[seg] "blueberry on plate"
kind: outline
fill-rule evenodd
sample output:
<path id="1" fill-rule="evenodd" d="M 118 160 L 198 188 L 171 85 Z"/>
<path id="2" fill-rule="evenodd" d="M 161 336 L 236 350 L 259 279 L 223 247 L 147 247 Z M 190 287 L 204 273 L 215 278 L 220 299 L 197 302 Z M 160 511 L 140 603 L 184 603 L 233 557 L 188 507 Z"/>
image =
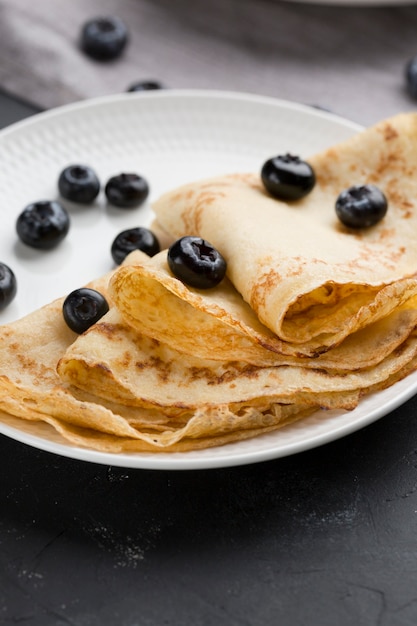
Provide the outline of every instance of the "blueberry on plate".
<path id="1" fill-rule="evenodd" d="M 155 90 L 160 90 L 165 88 L 163 84 L 159 81 L 150 79 L 151 80 L 146 80 L 132 83 L 127 90 L 129 92 L 139 92 Z"/>
<path id="2" fill-rule="evenodd" d="M 263 165 L 261 171 L 261 178 L 264 186 L 270 194 L 278 199 L 294 201 L 300 199 L 310 193 L 314 187 L 316 181 L 314 172 L 311 166 L 297 156 L 289 154 L 284 154 L 268 159 Z"/>
<path id="3" fill-rule="evenodd" d="M 120 18 L 113 16 L 106 16 L 92 19 L 86 22 L 83 27 L 81 33 L 81 47 L 87 55 L 97 60 L 103 61 L 112 60 L 120 56 L 127 44 L 129 37 L 128 30 L 124 22 Z"/>
<path id="4" fill-rule="evenodd" d="M 84 332 L 108 312 L 109 306 L 104 296 L 99 292 L 93 289 L 87 288 L 81 288 L 73 291 L 65 298 L 62 311 L 65 322 L 70 329 L 79 334 Z"/>
<path id="5" fill-rule="evenodd" d="M 147 199 L 149 192 L 149 187 L 146 179 L 139 175 L 134 173 L 121 173 L 110 178 L 106 184 L 105 189 L 105 194 L 109 203 L 117 207 L 124 208 L 134 208 L 140 206 Z"/>
<path id="6" fill-rule="evenodd" d="M 408 61 L 405 68 L 406 88 L 409 94 L 413 99 L 417 99 L 417 55 Z"/>
<path id="7" fill-rule="evenodd" d="M 338 197 L 335 205 L 336 213 L 340 221 L 346 226 L 352 228 L 364 228 L 372 226 L 382 220 L 386 213 L 388 208 L 388 203 L 384 194 L 377 186 L 370 184 L 353 186 L 341 192 Z"/>
<path id="8" fill-rule="evenodd" d="M 28 204 L 18 217 L 16 223 L 16 231 L 21 241 L 25 244 L 34 248 L 45 249 L 51 249 L 61 242 L 66 236 L 69 230 L 70 224 L 70 219 L 68 213 L 64 207 L 57 201 L 43 200 Z"/>
<path id="9" fill-rule="evenodd" d="M 152 257 L 160 251 L 160 245 L 158 240 L 152 231 L 144 227 L 137 227 L 121 231 L 115 238 L 111 246 L 111 255 L 116 264 L 121 264 L 129 253 L 135 250 L 139 250 Z"/>
<path id="10" fill-rule="evenodd" d="M 206 289 L 214 287 L 222 281 L 226 273 L 227 265 L 224 258 L 217 249 L 204 239 L 193 236 L 185 236 L 173 243 L 168 250 L 167 257 L 168 264 L 172 272 L 176 277 L 189 286 L 201 289 Z"/>
<path id="11" fill-rule="evenodd" d="M 0 263 L 0 310 L 4 309 L 7 306 L 11 303 L 15 296 L 17 292 L 17 283 L 15 275 L 11 268 L 4 263 Z"/>
<path id="12" fill-rule="evenodd" d="M 86 204 L 93 202 L 98 195 L 100 190 L 100 182 L 98 176 L 90 166 L 76 164 L 65 167 L 60 174 L 58 180 L 58 186 L 59 192 L 62 197 L 75 203 Z"/>

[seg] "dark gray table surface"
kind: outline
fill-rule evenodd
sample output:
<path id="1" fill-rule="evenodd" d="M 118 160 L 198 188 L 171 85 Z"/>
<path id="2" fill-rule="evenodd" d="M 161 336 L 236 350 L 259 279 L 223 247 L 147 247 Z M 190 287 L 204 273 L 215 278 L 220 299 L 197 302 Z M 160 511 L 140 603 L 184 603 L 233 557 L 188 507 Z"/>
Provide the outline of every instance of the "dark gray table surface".
<path id="1" fill-rule="evenodd" d="M 323 447 L 283 459 L 242 467 L 204 471 L 155 471 L 114 468 L 62 458 L 0 436 L 0 624 L 26 624 L 32 626 L 279 626 L 415 626 L 417 619 L 417 399 L 412 399 L 394 412 L 361 431 Z M 0 122 L 3 126 L 34 112 L 35 108 L 0 93 Z"/>

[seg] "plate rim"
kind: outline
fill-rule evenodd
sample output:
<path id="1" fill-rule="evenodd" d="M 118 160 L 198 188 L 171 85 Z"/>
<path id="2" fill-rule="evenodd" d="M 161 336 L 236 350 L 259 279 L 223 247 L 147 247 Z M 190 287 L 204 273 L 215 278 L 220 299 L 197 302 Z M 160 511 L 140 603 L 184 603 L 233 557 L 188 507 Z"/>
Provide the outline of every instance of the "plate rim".
<path id="1" fill-rule="evenodd" d="M 307 103 L 298 102 L 272 96 L 240 91 L 213 89 L 162 89 L 139 92 L 109 94 L 63 104 L 50 109 L 37 112 L 21 120 L 12 123 L 0 130 L 0 141 L 5 136 L 23 128 L 38 124 L 40 122 L 73 112 L 121 102 L 126 102 L 135 100 L 185 98 L 211 98 L 226 101 L 230 100 L 250 102 L 274 106 L 306 113 L 320 118 L 333 120 L 351 128 L 353 132 L 363 130 L 365 126 L 331 111 L 326 110 Z"/>

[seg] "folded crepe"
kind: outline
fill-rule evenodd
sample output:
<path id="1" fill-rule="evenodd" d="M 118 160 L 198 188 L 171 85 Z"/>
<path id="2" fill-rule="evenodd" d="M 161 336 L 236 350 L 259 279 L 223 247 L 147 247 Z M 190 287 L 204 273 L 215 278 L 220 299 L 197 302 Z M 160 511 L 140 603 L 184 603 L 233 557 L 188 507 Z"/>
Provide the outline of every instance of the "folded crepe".
<path id="1" fill-rule="evenodd" d="M 27 420 L 47 422 L 71 443 L 109 452 L 134 451 L 154 451 L 168 447 L 171 452 L 223 444 L 267 432 L 301 412 L 310 410 L 308 405 L 276 406 L 239 407 L 239 412 L 232 412 L 227 405 L 190 410 L 185 403 L 169 407 L 168 411 L 159 410 L 158 403 L 149 399 L 148 385 L 164 390 L 163 377 L 167 375 L 167 365 L 158 361 L 154 346 L 143 345 L 142 352 L 134 347 L 142 343 L 139 337 L 133 337 L 123 323 L 112 319 L 117 312 L 112 309 L 108 319 L 90 330 L 94 338 L 104 328 L 104 345 L 100 346 L 94 340 L 90 356 L 98 349 L 100 354 L 97 366 L 98 377 L 93 366 L 90 370 L 86 393 L 70 387 L 61 380 L 57 372 L 57 364 L 71 347 L 88 340 L 88 333 L 78 338 L 65 325 L 62 315 L 62 300 L 60 299 L 18 321 L 0 328 L 2 344 L 2 359 L 0 379 L 0 409 L 5 414 Z M 134 372 L 149 369 L 149 375 L 141 378 L 143 402 L 131 403 L 111 388 L 106 392 L 105 385 L 110 369 L 117 373 L 120 366 L 126 368 L 129 349 L 131 358 L 143 358 L 142 363 L 130 363 Z M 107 359 L 106 353 L 110 347 L 116 350 Z M 94 281 L 90 286 L 99 287 Z"/>
<path id="2" fill-rule="evenodd" d="M 134 345 L 143 343 L 117 318 L 117 311 L 112 307 L 108 315 L 110 319 L 92 327 L 86 334 L 79 337 L 66 326 L 62 314 L 63 297 L 17 321 L 0 327 L 2 354 L 0 370 L 0 410 L 6 418 L 12 416 L 35 422 L 47 422 L 68 441 L 74 444 L 109 452 L 134 451 L 154 451 L 168 448 L 172 452 L 218 445 L 268 432 L 282 422 L 288 422 L 300 413 L 312 411 L 308 405 L 264 407 L 241 407 L 237 415 L 226 406 L 191 411 L 184 406 L 171 407 L 165 412 L 159 410 L 157 403 L 148 400 L 146 394 L 143 402 L 130 403 L 115 392 L 96 395 L 107 378 L 106 351 L 116 348 L 107 365 L 116 372 L 119 364 L 126 366 L 127 350 L 131 350 L 131 357 L 137 359 L 139 354 Z M 57 365 L 71 347 L 84 343 L 90 331 L 94 337 L 104 327 L 104 345 L 87 347 L 91 359 L 97 349 L 99 353 L 97 369 L 103 375 L 96 377 L 92 367 L 86 393 L 63 382 L 57 373 Z M 153 346 L 144 345 L 141 355 L 144 364 L 136 364 L 140 371 L 149 362 L 152 380 L 142 380 L 142 389 L 146 390 L 147 384 L 161 386 L 168 367 L 157 360 Z M 110 274 L 89 284 L 112 301 L 107 289 Z M 127 262 L 131 262 L 143 255 L 139 252 L 131 254 Z"/>
<path id="3" fill-rule="evenodd" d="M 131 254 L 123 266 L 91 285 L 104 293 L 110 302 L 110 312 L 79 337 L 63 323 L 61 298 L 21 320 L 1 327 L 0 410 L 6 416 L 49 423 L 71 443 L 105 451 L 184 451 L 229 443 L 269 432 L 322 408 L 352 410 L 364 395 L 388 387 L 417 368 L 417 264 L 415 195 L 417 190 L 416 114 L 394 117 L 309 160 L 315 169 L 318 184 L 309 196 L 290 205 L 272 198 L 263 190 L 258 174 L 231 175 L 190 184 L 165 195 L 155 205 L 158 223 L 167 240 L 189 234 L 202 236 L 216 246 L 227 259 L 228 275 L 219 286 L 205 291 L 188 287 L 170 273 L 166 249 L 151 259 L 139 252 Z M 334 200 L 343 188 L 368 182 L 378 185 L 388 197 L 389 207 L 385 220 L 370 229 L 353 232 L 338 224 L 334 211 Z"/>
<path id="4" fill-rule="evenodd" d="M 164 343 L 181 352 L 200 358 L 227 361 L 237 360 L 260 366 L 295 365 L 343 371 L 360 369 L 378 363 L 402 343 L 415 327 L 417 319 L 417 298 L 414 294 L 416 286 L 415 280 L 400 281 L 390 286 L 390 298 L 385 297 L 385 289 L 375 298 L 376 304 L 381 303 L 375 315 L 376 321 L 351 334 L 340 344 L 323 352 L 323 347 L 312 340 L 304 344 L 284 342 L 258 320 L 254 312 L 227 278 L 213 290 L 199 290 L 188 287 L 172 275 L 167 264 L 167 252 L 163 251 L 151 259 L 144 259 L 133 266 L 125 266 L 113 275 L 109 288 L 113 299 L 126 324 L 140 333 Z M 304 358 L 315 355 L 314 359 Z"/>
<path id="5" fill-rule="evenodd" d="M 187 235 L 197 235 L 207 240 L 219 250 L 227 260 L 229 279 L 263 324 L 283 341 L 304 346 L 313 340 L 316 350 L 332 347 L 356 330 L 378 319 L 407 299 L 415 289 L 415 275 L 417 268 L 417 198 L 416 189 L 417 169 L 417 115 L 402 114 L 366 130 L 340 145 L 308 159 L 316 173 L 317 183 L 313 191 L 303 199 L 292 203 L 282 202 L 270 196 L 263 188 L 259 174 L 239 174 L 219 177 L 186 185 L 165 194 L 153 206 L 159 225 L 175 238 Z M 351 231 L 338 222 L 334 208 L 338 194 L 349 186 L 373 182 L 387 195 L 389 207 L 386 217 L 373 228 Z"/>

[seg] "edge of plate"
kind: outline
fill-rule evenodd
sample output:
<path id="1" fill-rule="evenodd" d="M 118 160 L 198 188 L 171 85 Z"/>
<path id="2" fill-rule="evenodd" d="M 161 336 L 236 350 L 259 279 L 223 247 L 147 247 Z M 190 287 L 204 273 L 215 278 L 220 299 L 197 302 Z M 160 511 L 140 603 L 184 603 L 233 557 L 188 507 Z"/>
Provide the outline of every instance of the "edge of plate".
<path id="1" fill-rule="evenodd" d="M 210 98 L 228 101 L 232 100 L 250 102 L 298 111 L 320 118 L 332 120 L 346 127 L 351 128 L 353 132 L 363 129 L 362 125 L 332 112 L 311 105 L 265 95 L 254 94 L 247 92 L 241 92 L 207 89 L 165 89 L 153 91 L 111 94 L 77 101 L 59 106 L 49 110 L 41 111 L 19 121 L 15 122 L 0 130 L 0 138 L 13 133 L 23 128 L 63 115 L 80 110 L 103 106 L 119 102 L 123 103 L 135 100 L 139 102 L 156 99 L 182 99 L 197 98 L 205 99 Z"/>

